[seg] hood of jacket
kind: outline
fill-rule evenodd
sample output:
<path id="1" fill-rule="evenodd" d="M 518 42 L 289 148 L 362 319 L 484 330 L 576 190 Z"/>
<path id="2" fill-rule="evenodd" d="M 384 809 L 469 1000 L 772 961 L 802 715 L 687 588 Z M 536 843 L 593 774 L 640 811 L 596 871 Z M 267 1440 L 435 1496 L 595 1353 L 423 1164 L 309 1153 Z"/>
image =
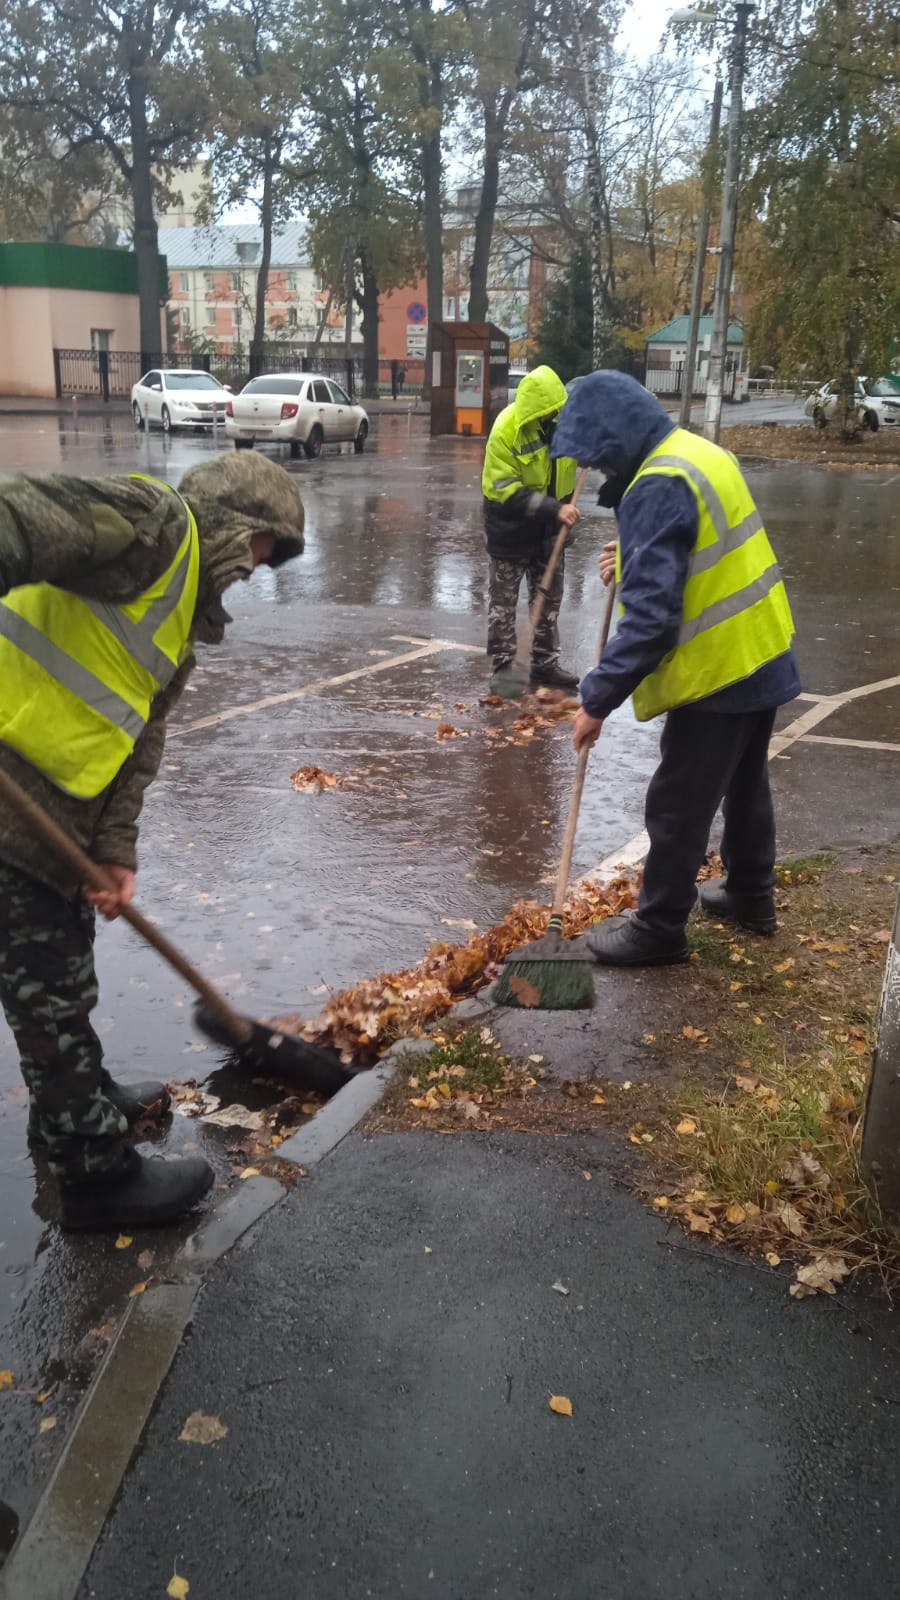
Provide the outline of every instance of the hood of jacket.
<path id="1" fill-rule="evenodd" d="M 624 490 L 648 455 L 677 426 L 657 398 L 629 375 L 613 370 L 600 370 L 579 378 L 573 387 L 557 423 L 552 450 L 552 455 L 572 457 L 580 464 L 599 468 Z"/>
<path id="2" fill-rule="evenodd" d="M 303 552 L 305 512 L 294 479 L 282 466 L 254 452 L 235 452 L 230 455 L 218 455 L 185 473 L 178 490 L 193 510 L 197 522 L 201 554 L 200 582 L 193 634 L 204 643 L 219 643 L 230 618 L 221 603 L 221 596 L 231 583 L 248 577 L 254 568 L 250 541 L 254 533 L 269 533 L 275 537 L 275 547 L 266 564 L 275 568 Z"/>
<path id="3" fill-rule="evenodd" d="M 543 417 L 555 417 L 567 400 L 567 391 L 558 375 L 548 366 L 539 366 L 522 378 L 516 391 L 513 407 L 517 429 L 521 429 Z"/>

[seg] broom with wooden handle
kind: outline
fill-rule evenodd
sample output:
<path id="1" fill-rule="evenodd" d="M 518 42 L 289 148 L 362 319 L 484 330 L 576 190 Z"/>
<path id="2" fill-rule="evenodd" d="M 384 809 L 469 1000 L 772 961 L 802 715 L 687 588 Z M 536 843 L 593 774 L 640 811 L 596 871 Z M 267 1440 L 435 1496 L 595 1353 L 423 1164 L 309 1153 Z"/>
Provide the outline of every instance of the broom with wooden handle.
<path id="1" fill-rule="evenodd" d="M 546 607 L 552 581 L 572 529 L 564 523 L 560 528 L 536 594 L 527 625 L 517 644 L 515 657 L 508 666 L 495 673 L 491 681 L 492 692 L 504 699 L 520 699 L 531 682 L 531 656 L 535 637 Z M 583 467 L 580 471 L 570 504 L 577 505 L 589 467 Z"/>
<path id="2" fill-rule="evenodd" d="M 546 934 L 540 939 L 509 954 L 505 961 L 505 970 L 493 988 L 493 1001 L 504 1006 L 534 1009 L 581 1009 L 591 1007 L 594 997 L 593 962 L 584 956 L 583 949 L 574 947 L 563 937 L 564 911 L 586 771 L 592 747 L 588 743 L 579 751 L 569 808 L 553 904 Z M 615 581 L 609 587 L 598 652 L 598 663 L 602 658 L 610 630 L 616 589 Z"/>
<path id="3" fill-rule="evenodd" d="M 194 1009 L 198 1026 L 218 1043 L 227 1044 L 252 1068 L 288 1082 L 295 1082 L 326 1095 L 336 1093 L 351 1077 L 336 1051 L 291 1035 L 286 1035 L 235 1011 L 226 999 L 153 922 L 143 915 L 135 905 L 122 905 L 121 915 L 144 942 L 152 947 L 198 994 L 203 1005 Z M 69 869 L 77 881 L 101 893 L 114 887 L 104 868 L 89 858 L 77 844 L 10 775 L 0 769 L 0 800 L 11 809 L 50 853 Z"/>

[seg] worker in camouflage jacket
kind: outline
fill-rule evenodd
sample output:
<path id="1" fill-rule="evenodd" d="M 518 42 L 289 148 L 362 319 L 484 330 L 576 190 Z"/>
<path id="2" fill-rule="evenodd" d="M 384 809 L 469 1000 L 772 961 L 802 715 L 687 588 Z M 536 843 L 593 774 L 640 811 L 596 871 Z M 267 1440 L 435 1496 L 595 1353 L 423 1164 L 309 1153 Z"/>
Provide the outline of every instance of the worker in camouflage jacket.
<path id="1" fill-rule="evenodd" d="M 0 478 L 0 766 L 104 869 L 111 884 L 107 893 L 86 893 L 0 801 L 0 1002 L 16 1040 L 30 1099 L 29 1135 L 33 1145 L 43 1146 L 59 1184 L 63 1225 L 75 1229 L 120 1228 L 172 1221 L 196 1204 L 212 1183 L 212 1169 L 200 1158 L 147 1163 L 129 1143 L 129 1127 L 148 1111 L 164 1114 L 170 1101 L 163 1083 L 117 1084 L 107 1071 L 90 1016 L 98 998 L 93 951 L 95 910 L 112 919 L 134 895 L 138 822 L 144 793 L 159 769 L 169 713 L 194 666 L 194 644 L 221 642 L 228 619 L 221 595 L 261 563 L 275 566 L 303 551 L 304 510 L 291 476 L 269 460 L 244 453 L 214 459 L 187 472 L 178 492 L 161 482 L 137 476 L 96 479 L 18 476 Z"/>

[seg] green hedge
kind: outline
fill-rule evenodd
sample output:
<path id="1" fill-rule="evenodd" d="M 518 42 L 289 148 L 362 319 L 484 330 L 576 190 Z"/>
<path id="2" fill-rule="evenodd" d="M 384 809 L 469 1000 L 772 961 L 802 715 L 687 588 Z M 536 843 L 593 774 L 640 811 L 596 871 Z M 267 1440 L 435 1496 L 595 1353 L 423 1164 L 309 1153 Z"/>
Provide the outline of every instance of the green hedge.
<path id="1" fill-rule="evenodd" d="M 130 251 L 49 243 L 0 243 L 0 287 L 46 287 L 56 289 L 87 290 L 137 295 L 137 259 Z M 168 296 L 168 277 L 165 257 L 159 256 L 160 295 L 164 301 Z"/>

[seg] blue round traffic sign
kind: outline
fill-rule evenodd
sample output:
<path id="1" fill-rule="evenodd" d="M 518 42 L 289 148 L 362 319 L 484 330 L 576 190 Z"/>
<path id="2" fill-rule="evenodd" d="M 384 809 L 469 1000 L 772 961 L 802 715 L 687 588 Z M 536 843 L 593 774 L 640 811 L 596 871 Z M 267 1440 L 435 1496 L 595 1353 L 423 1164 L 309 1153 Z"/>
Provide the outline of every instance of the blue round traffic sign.
<path id="1" fill-rule="evenodd" d="M 424 323 L 427 318 L 427 308 L 421 302 L 413 302 L 408 306 L 407 311 L 408 318 L 410 322 L 418 324 Z"/>

